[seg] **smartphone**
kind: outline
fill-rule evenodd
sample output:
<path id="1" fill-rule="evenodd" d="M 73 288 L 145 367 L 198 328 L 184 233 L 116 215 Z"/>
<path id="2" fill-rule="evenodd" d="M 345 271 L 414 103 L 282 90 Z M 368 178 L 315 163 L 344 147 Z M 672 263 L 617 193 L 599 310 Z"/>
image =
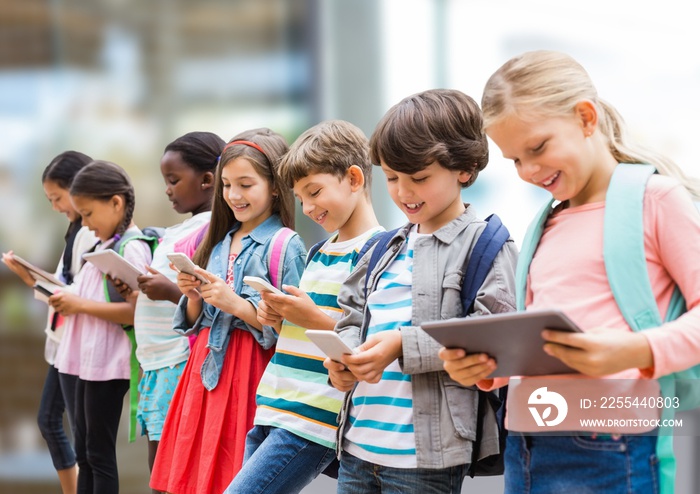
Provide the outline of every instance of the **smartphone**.
<path id="1" fill-rule="evenodd" d="M 170 253 L 166 255 L 179 272 L 189 274 L 193 276 L 197 279 L 204 285 L 210 282 L 203 276 L 195 272 L 196 265 L 192 261 L 188 256 L 183 253 Z"/>
<path id="2" fill-rule="evenodd" d="M 262 278 L 254 276 L 245 276 L 242 281 L 255 289 L 261 293 L 265 291 L 271 292 L 276 294 L 283 295 L 284 293 L 272 285 L 266 280 Z"/>
<path id="3" fill-rule="evenodd" d="M 39 284 L 35 284 L 33 287 L 36 291 L 47 297 L 51 297 L 54 293 L 52 292 L 45 287 Z"/>
<path id="4" fill-rule="evenodd" d="M 308 338 L 329 357 L 335 361 L 340 362 L 342 355 L 352 355 L 357 353 L 355 349 L 350 348 L 340 337 L 334 330 L 306 330 L 305 333 Z"/>

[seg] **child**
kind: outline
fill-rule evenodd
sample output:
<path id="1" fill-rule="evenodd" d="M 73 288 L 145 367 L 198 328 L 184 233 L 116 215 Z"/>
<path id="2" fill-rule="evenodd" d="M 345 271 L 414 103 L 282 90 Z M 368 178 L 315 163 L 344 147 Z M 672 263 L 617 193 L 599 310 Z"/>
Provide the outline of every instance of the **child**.
<path id="1" fill-rule="evenodd" d="M 56 353 L 63 334 L 63 325 L 52 308 L 49 308 L 48 324 L 45 330 L 46 335 L 45 358 L 49 366 L 43 389 L 38 415 L 38 426 L 47 444 L 54 467 L 57 471 L 63 494 L 75 494 L 77 487 L 77 468 L 74 450 L 63 427 L 63 415 L 66 408 L 71 428 L 74 431 L 72 408 L 72 402 L 68 404 L 63 395 L 72 399 L 77 378 L 68 375 L 63 390 L 58 372 L 54 364 Z M 55 212 L 64 213 L 70 222 L 65 238 L 65 247 L 55 273 L 57 278 L 69 286 L 82 266 L 82 254 L 92 247 L 96 240 L 93 234 L 85 227 L 81 227 L 81 217 L 70 202 L 69 189 L 76 174 L 93 159 L 84 154 L 74 151 L 67 151 L 55 157 L 45 169 L 42 176 L 42 185 L 46 196 Z M 14 260 L 11 252 L 2 255 L 2 261 L 30 287 L 35 284 L 35 280 L 25 268 Z"/>
<path id="2" fill-rule="evenodd" d="M 136 355 L 143 371 L 139 387 L 138 420 L 148 440 L 148 452 L 149 470 L 153 469 L 153 464 L 169 404 L 190 353 L 188 340 L 172 330 L 172 321 L 176 306 L 182 294 L 176 283 L 176 272 L 170 269 L 167 254 L 176 251 L 179 243 L 195 234 L 209 223 L 214 184 L 214 172 L 225 143 L 221 138 L 211 132 L 191 132 L 176 139 L 165 147 L 160 166 L 166 185 L 166 194 L 176 211 L 181 214 L 191 213 L 192 217 L 179 224 L 166 229 L 160 243 L 154 252 L 151 265 L 147 266 L 148 274 L 138 277 L 139 289 L 134 316 L 135 337 L 137 344 Z M 118 287 L 123 296 L 130 292 L 128 285 L 122 284 Z"/>
<path id="3" fill-rule="evenodd" d="M 293 227 L 294 205 L 290 190 L 283 186 L 277 174 L 277 164 L 288 148 L 283 137 L 267 129 L 255 129 L 238 135 L 224 147 L 216 174 L 214 199 L 210 227 L 193 259 L 198 266 L 207 266 L 207 270 L 196 268 L 210 282 L 203 284 L 193 276 L 182 273 L 178 274 L 178 285 L 183 294 L 174 318 L 174 329 L 182 334 L 199 333 L 172 402 L 164 427 L 150 483 L 153 489 L 174 494 L 212 492 L 223 492 L 241 467 L 247 431 L 252 427 L 255 405 L 255 389 L 272 354 L 277 335 L 274 328 L 260 324 L 255 316 L 260 294 L 242 281 L 248 275 L 271 279 L 267 259 L 275 233 L 284 227 Z M 284 257 L 281 281 L 288 285 L 297 285 L 303 269 L 305 250 L 299 235 L 294 234 L 289 241 Z"/>
<path id="4" fill-rule="evenodd" d="M 300 491 L 325 469 L 335 457 L 336 420 L 344 395 L 327 384 L 328 374 L 322 365 L 325 355 L 303 334 L 306 328 L 332 330 L 342 314 L 336 301 L 340 286 L 355 265 L 360 250 L 372 236 L 381 230 L 373 210 L 370 196 L 371 166 L 367 139 L 359 128 L 345 121 L 325 121 L 309 129 L 298 138 L 280 164 L 280 175 L 302 204 L 304 213 L 330 233 L 335 232 L 311 258 L 301 278 L 299 288 L 284 286 L 289 295 L 263 294 L 258 310 L 258 321 L 274 327 L 284 318 L 275 353 L 266 369 L 257 392 L 257 409 L 254 428 L 247 434 L 244 466 L 229 487 L 227 493 L 273 493 L 288 494 Z"/>
<path id="5" fill-rule="evenodd" d="M 61 375 L 78 376 L 75 394 L 75 448 L 79 468 L 78 493 L 117 494 L 119 487 L 115 445 L 124 396 L 129 387 L 131 344 L 122 325 L 134 324 L 134 301 L 107 302 L 104 275 L 93 265 L 87 262 L 75 278 L 73 291 L 62 291 L 50 297 L 49 301 L 56 311 L 63 315 L 72 315 L 66 320 L 64 338 L 57 353 L 55 365 Z M 126 172 L 115 164 L 103 161 L 93 161 L 77 174 L 70 188 L 71 203 L 82 217 L 83 224 L 91 230 L 99 240 L 94 250 L 108 249 L 123 235 L 140 232 L 132 220 L 135 203 L 134 189 Z M 124 257 L 134 265 L 141 266 L 151 263 L 151 248 L 144 242 L 131 241 L 125 245 Z"/>
<path id="6" fill-rule="evenodd" d="M 529 271 L 527 291 L 523 295 L 527 309 L 560 308 L 585 332 L 580 335 L 544 330 L 545 351 L 587 376 L 628 381 L 659 377 L 700 363 L 700 217 L 693 207 L 689 191 L 698 198 L 699 184 L 686 179 L 675 165 L 650 153 L 628 141 L 623 120 L 611 106 L 600 99 L 586 71 L 567 54 L 539 50 L 513 58 L 496 71 L 487 83 L 482 100 L 486 131 L 507 158 L 513 159 L 520 178 L 550 192 L 559 203 L 550 213 Z M 659 492 L 659 464 L 656 453 L 656 435 L 574 433 L 567 436 L 508 435 L 505 461 L 506 493 L 522 492 L 522 485 L 528 485 L 532 492 Z M 677 284 L 686 300 L 688 312 L 673 322 L 641 332 L 632 332 L 618 307 L 610 287 L 603 257 L 603 221 L 606 210 L 606 192 L 619 163 L 652 163 L 661 174 L 649 177 L 643 199 L 644 252 L 650 285 L 662 316 L 666 313 L 673 290 Z M 453 377 L 466 385 L 477 383 L 486 390 L 503 384 L 504 379 L 483 380 L 497 365 L 482 355 L 464 357 L 463 350 L 444 351 L 445 366 Z M 562 385 L 580 386 L 576 380 L 559 377 Z M 513 405 L 508 408 L 511 419 L 521 410 Z M 525 379 L 518 384 L 511 382 L 510 396 Z"/>
<path id="7" fill-rule="evenodd" d="M 477 391 L 458 385 L 447 376 L 437 355 L 441 346 L 420 328 L 421 322 L 463 316 L 460 290 L 465 262 L 485 225 L 461 199 L 461 190 L 471 185 L 488 162 L 488 149 L 478 105 L 464 93 L 452 90 L 431 90 L 405 98 L 382 118 L 370 140 L 372 162 L 381 164 L 392 199 L 410 221 L 393 236 L 388 249 L 371 273 L 367 271 L 369 254 L 362 258 L 339 292 L 338 303 L 345 313 L 335 329 L 349 346 L 358 348 L 360 354 L 342 357 L 342 363 L 325 360 L 332 384 L 341 391 L 350 391 L 340 414 L 339 436 L 340 467 L 338 493 L 386 492 L 459 493 L 471 456 L 477 416 Z M 513 271 L 518 253 L 511 239 L 496 258 L 474 304 L 474 312 L 482 314 L 510 311 L 514 306 Z M 495 453 L 496 424 L 484 428 L 481 452 L 486 455 Z"/>

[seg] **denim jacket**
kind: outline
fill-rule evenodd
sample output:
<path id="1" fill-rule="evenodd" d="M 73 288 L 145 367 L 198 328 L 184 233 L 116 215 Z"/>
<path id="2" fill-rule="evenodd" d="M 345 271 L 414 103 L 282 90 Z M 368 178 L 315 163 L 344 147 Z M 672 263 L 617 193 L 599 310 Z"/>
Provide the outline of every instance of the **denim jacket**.
<path id="1" fill-rule="evenodd" d="M 183 295 L 175 313 L 173 326 L 175 331 L 184 335 L 194 334 L 204 327 L 211 327 L 207 345 L 209 352 L 203 363 L 201 371 L 202 381 L 206 389 L 211 390 L 215 388 L 219 379 L 231 332 L 237 328 L 250 332 L 264 349 L 272 347 L 276 343 L 277 334 L 272 327 L 263 326 L 262 331 L 249 325 L 237 316 L 230 314 L 204 302 L 202 311 L 192 327 L 188 326 L 186 320 L 187 297 Z M 233 274 L 235 292 L 257 307 L 261 297 L 255 289 L 242 282 L 244 276 L 257 276 L 270 281 L 268 262 L 268 252 L 273 236 L 283 225 L 278 215 L 272 215 L 241 240 L 242 250 L 235 260 Z M 282 284 L 297 286 L 304 268 L 306 250 L 303 242 L 298 234 L 294 234 L 289 241 L 284 256 Z M 214 246 L 206 270 L 226 280 L 230 248 L 233 234 L 239 229 L 241 223 L 236 223 L 223 240 Z"/>
<path id="2" fill-rule="evenodd" d="M 402 355 L 399 360 L 403 373 L 412 375 L 413 415 L 418 468 L 442 469 L 471 462 L 472 447 L 476 434 L 478 395 L 475 387 L 465 387 L 452 380 L 443 369 L 443 363 L 438 356 L 441 345 L 420 328 L 420 324 L 427 321 L 462 317 L 463 311 L 460 294 L 465 263 L 486 223 L 478 218 L 469 206 L 463 214 L 429 236 L 417 239 L 414 248 L 412 295 L 412 325 L 400 328 L 402 339 Z M 495 260 L 492 268 L 477 295 L 473 315 L 515 311 L 515 293 L 514 272 L 517 260 L 517 248 L 510 238 Z M 341 288 L 337 301 L 344 312 L 343 318 L 336 324 L 335 330 L 348 345 L 354 348 L 365 340 L 370 317 L 365 301 L 364 289 L 369 253 L 361 259 Z M 369 278 L 367 293 L 374 291 L 381 275 L 398 255 L 413 225 L 409 223 L 399 230 L 389 244 L 388 252 L 380 259 Z M 489 416 L 485 422 L 480 452 L 483 457 L 498 453 L 498 440 L 495 416 Z M 353 390 L 347 393 L 340 413 L 337 437 L 337 453 L 342 453 L 342 436 L 348 424 L 348 416 Z"/>

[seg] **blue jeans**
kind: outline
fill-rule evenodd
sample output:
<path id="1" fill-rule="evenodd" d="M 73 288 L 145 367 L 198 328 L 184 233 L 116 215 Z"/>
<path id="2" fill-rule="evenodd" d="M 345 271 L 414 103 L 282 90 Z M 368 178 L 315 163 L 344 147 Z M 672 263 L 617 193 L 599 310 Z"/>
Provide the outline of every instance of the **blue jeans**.
<path id="1" fill-rule="evenodd" d="M 43 388 L 37 420 L 39 429 L 46 442 L 55 470 L 63 470 L 73 467 L 76 463 L 76 458 L 74 450 L 63 425 L 63 417 L 66 406 L 57 369 L 50 364 Z M 67 413 L 71 430 L 74 430 L 73 415 Z M 77 380 L 77 376 L 71 376 L 73 388 Z M 70 378 L 66 378 L 66 383 L 70 382 Z"/>
<path id="2" fill-rule="evenodd" d="M 335 450 L 310 441 L 281 428 L 255 425 L 247 434 L 243 466 L 226 490 L 224 494 L 270 494 L 275 493 L 286 494 L 297 493 L 314 480 L 335 458 Z"/>
<path id="3" fill-rule="evenodd" d="M 345 452 L 341 457 L 337 494 L 372 494 L 376 493 L 399 494 L 459 494 L 469 465 L 462 465 L 441 469 L 402 469 L 383 466 L 364 461 Z"/>
<path id="4" fill-rule="evenodd" d="M 613 494 L 641 493 L 659 493 L 659 467 L 656 455 L 656 436 L 626 435 L 614 439 L 608 435 L 528 436 L 509 433 L 505 454 L 505 494 L 557 494 L 565 492 L 574 492 L 578 494 L 598 493 Z"/>

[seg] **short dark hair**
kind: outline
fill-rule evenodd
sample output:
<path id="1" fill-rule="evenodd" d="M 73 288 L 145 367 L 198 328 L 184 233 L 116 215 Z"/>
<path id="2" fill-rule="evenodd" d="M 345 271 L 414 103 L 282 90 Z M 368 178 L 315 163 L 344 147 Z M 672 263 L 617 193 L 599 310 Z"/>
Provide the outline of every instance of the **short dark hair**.
<path id="1" fill-rule="evenodd" d="M 56 183 L 59 187 L 69 190 L 74 178 L 80 170 L 93 160 L 92 158 L 80 152 L 70 150 L 57 155 L 44 170 L 41 179 L 42 183 L 49 181 Z"/>
<path id="2" fill-rule="evenodd" d="M 214 133 L 206 132 L 194 131 L 177 138 L 165 147 L 164 153 L 171 151 L 180 153 L 182 160 L 190 167 L 199 172 L 214 172 L 216 168 L 218 161 L 225 144 L 224 140 Z"/>
<path id="3" fill-rule="evenodd" d="M 471 97 L 457 90 L 441 89 L 434 89 L 415 94 L 404 99 L 390 109 L 380 121 L 370 139 L 370 157 L 375 166 L 384 163 L 395 171 L 408 174 L 413 174 L 422 170 L 436 161 L 444 168 L 455 171 L 464 171 L 471 174 L 470 180 L 461 186 L 466 187 L 470 186 L 488 163 L 488 144 L 486 135 L 482 127 L 482 116 L 478 105 Z"/>
<path id="4" fill-rule="evenodd" d="M 371 186 L 372 165 L 369 156 L 369 147 L 367 138 L 361 129 L 346 121 L 340 120 L 328 120 L 311 127 L 299 136 L 282 159 L 279 172 L 282 179 L 289 187 L 293 187 L 295 182 L 311 174 L 324 173 L 334 175 L 342 179 L 351 166 L 356 165 L 361 168 L 365 179 L 364 188 L 369 190 Z"/>

